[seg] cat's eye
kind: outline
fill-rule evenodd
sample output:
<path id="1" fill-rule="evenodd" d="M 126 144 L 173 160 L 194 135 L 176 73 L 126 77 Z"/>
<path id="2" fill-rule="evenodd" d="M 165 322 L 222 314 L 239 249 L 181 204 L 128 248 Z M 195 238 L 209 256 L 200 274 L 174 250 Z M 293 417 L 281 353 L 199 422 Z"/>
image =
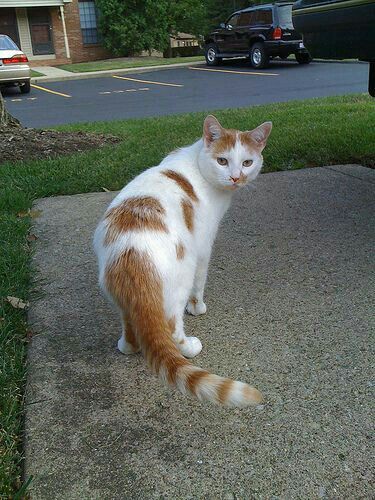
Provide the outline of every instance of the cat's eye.
<path id="1" fill-rule="evenodd" d="M 253 160 L 249 160 L 251 159 L 243 161 L 242 165 L 245 167 L 249 167 L 253 164 Z"/>
<path id="2" fill-rule="evenodd" d="M 218 157 L 217 159 L 217 163 L 218 161 L 219 165 L 224 166 L 228 165 L 228 161 L 227 159 L 222 157 Z"/>

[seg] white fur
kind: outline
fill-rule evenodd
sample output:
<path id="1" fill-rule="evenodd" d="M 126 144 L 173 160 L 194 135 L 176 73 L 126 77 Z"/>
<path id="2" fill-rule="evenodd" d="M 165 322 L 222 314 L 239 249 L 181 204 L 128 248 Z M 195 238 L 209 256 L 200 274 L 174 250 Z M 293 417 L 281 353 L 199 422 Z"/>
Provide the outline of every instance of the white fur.
<path id="1" fill-rule="evenodd" d="M 118 341 L 117 346 L 118 350 L 122 353 L 125 354 L 133 354 L 135 353 L 131 345 L 127 342 L 126 341 L 123 335 L 122 334 Z"/>
<path id="2" fill-rule="evenodd" d="M 132 197 L 151 196 L 159 200 L 166 212 L 165 221 L 169 233 L 157 231 L 129 231 L 124 233 L 112 244 L 104 246 L 107 220 L 102 219 L 95 232 L 94 243 L 99 265 L 99 279 L 101 287 L 105 290 L 104 276 L 107 264 L 127 249 L 132 248 L 146 252 L 156 268 L 163 283 L 165 313 L 167 318 L 176 317 L 176 330 L 173 337 L 184 355 L 191 357 L 199 353 L 202 347 L 198 338 L 186 338 L 183 329 L 183 315 L 185 308 L 193 315 L 206 313 L 203 295 L 211 249 L 220 221 L 230 205 L 232 195 L 236 187 L 230 177 L 239 177 L 241 172 L 251 181 L 255 179 L 262 167 L 262 157 L 259 150 L 250 151 L 238 140 L 234 148 L 221 154 L 228 159 L 228 167 L 220 166 L 214 157 L 206 138 L 169 155 L 157 166 L 146 170 L 123 188 L 110 205 L 108 209 L 118 206 L 126 199 Z M 172 170 L 181 174 L 191 183 L 198 198 L 198 202 L 192 201 L 194 208 L 194 231 L 190 232 L 185 224 L 181 207 L 181 199 L 188 197 L 177 183 L 161 174 L 167 170 Z M 206 129 L 213 134 L 212 141 L 217 140 L 223 130 L 220 125 L 216 126 L 214 117 L 208 117 L 205 123 Z M 179 260 L 176 255 L 176 245 L 181 243 L 185 248 L 184 258 Z M 117 346 L 121 352 L 129 352 L 129 347 L 122 336 Z M 254 162 L 250 167 L 246 168 L 241 164 L 249 158 Z M 196 306 L 188 303 L 189 297 L 195 297 L 197 301 Z M 178 344 L 183 339 L 185 344 Z"/>

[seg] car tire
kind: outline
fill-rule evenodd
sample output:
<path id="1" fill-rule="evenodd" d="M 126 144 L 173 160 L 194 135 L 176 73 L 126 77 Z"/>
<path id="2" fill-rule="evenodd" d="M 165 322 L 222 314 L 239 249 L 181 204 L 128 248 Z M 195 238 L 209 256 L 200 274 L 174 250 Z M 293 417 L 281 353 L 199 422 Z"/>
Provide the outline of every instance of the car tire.
<path id="1" fill-rule="evenodd" d="M 220 64 L 222 59 L 217 56 L 218 52 L 217 46 L 214 44 L 208 44 L 205 48 L 205 54 L 206 64 L 209 66 L 216 66 Z"/>
<path id="2" fill-rule="evenodd" d="M 20 89 L 21 93 L 25 94 L 30 93 L 31 88 L 30 81 L 25 81 L 21 84 L 20 85 Z"/>
<path id="3" fill-rule="evenodd" d="M 300 64 L 309 64 L 312 60 L 310 54 L 306 53 L 296 53 L 295 55 L 296 61 Z"/>
<path id="4" fill-rule="evenodd" d="M 269 56 L 266 51 L 265 47 L 263 43 L 259 42 L 260 43 L 256 43 L 251 47 L 250 52 L 250 62 L 253 68 L 259 69 L 267 67 L 269 63 Z"/>

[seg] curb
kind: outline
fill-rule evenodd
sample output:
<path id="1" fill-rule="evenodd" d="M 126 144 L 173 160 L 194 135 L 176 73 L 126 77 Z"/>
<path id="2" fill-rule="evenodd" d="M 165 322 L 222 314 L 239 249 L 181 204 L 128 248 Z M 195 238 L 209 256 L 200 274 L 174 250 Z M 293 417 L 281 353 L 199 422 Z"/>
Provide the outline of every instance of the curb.
<path id="1" fill-rule="evenodd" d="M 50 82 L 64 81 L 96 78 L 100 78 L 102 76 L 106 76 L 126 74 L 133 73 L 142 73 L 169 69 L 174 68 L 185 67 L 193 65 L 200 65 L 206 63 L 203 61 L 196 62 L 184 63 L 179 63 L 168 65 L 164 65 L 140 67 L 112 70 L 95 71 L 91 72 L 73 73 L 67 73 L 67 75 L 57 76 L 56 77 L 50 76 L 35 77 L 31 78 L 31 83 Z"/>

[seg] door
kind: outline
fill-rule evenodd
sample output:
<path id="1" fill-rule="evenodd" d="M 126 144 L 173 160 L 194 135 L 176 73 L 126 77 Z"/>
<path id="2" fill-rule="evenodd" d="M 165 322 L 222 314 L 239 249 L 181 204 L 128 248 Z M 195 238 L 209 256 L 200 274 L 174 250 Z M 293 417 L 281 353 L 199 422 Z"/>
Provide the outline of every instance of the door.
<path id="1" fill-rule="evenodd" d="M 235 14 L 229 18 L 225 24 L 225 28 L 221 28 L 218 34 L 217 39 L 217 44 L 220 52 L 225 53 L 231 53 L 236 52 L 236 29 L 239 19 L 239 14 Z"/>
<path id="2" fill-rule="evenodd" d="M 245 11 L 240 14 L 238 26 L 236 29 L 236 51 L 241 54 L 243 53 L 248 54 L 250 45 L 250 34 L 251 26 L 253 23 L 255 16 L 255 11 Z"/>
<path id="3" fill-rule="evenodd" d="M 28 16 L 33 52 L 34 55 L 41 55 L 54 54 L 54 50 L 52 36 L 52 28 L 49 10 L 48 8 L 28 8 Z"/>

